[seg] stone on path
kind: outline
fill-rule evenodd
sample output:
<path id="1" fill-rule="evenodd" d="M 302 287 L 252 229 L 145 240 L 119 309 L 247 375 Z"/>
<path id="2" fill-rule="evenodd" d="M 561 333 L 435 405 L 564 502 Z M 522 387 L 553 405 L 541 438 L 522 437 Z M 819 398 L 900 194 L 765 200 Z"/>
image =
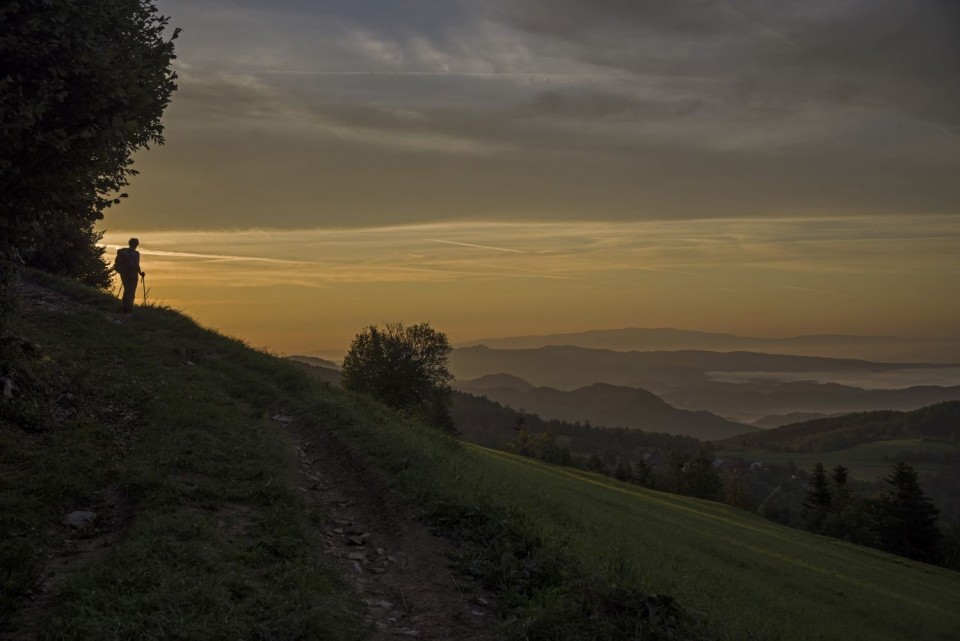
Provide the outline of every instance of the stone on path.
<path id="1" fill-rule="evenodd" d="M 95 512 L 89 511 L 83 511 L 82 510 L 72 512 L 65 517 L 62 522 L 63 524 L 71 527 L 80 528 L 84 527 L 96 519 L 97 515 Z"/>

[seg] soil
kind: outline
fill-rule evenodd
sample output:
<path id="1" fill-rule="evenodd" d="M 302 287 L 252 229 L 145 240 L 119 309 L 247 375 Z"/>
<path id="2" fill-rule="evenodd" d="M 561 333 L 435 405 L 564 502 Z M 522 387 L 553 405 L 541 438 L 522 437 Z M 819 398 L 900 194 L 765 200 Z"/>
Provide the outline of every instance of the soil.
<path id="1" fill-rule="evenodd" d="M 307 421 L 293 420 L 287 423 L 300 455 L 300 485 L 308 505 L 322 510 L 329 518 L 320 527 L 326 542 L 326 553 L 340 565 L 342 575 L 365 600 L 376 628 L 370 639 L 377 640 L 404 638 L 474 641 L 493 639 L 497 620 L 492 604 L 494 598 L 466 577 L 456 575 L 448 568 L 447 555 L 452 549 L 449 543 L 430 533 L 410 509 L 391 499 L 389 491 L 359 455 L 352 452 L 326 430 Z"/>

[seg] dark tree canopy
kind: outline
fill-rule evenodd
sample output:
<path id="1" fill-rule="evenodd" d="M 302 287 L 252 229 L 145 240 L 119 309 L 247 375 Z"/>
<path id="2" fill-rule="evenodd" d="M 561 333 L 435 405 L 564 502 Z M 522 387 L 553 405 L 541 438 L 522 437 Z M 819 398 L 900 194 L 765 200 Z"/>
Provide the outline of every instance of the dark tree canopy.
<path id="1" fill-rule="evenodd" d="M 11 0 L 0 4 L 0 308 L 0 318 L 11 302 L 10 288 L 19 262 L 37 248 L 54 243 L 65 228 L 75 235 L 94 235 L 93 224 L 102 218 L 104 209 L 119 200 L 118 194 L 133 173 L 131 155 L 135 150 L 163 142 L 161 116 L 176 86 L 172 68 L 176 32 L 165 34 L 168 21 L 148 0 Z"/>
<path id="2" fill-rule="evenodd" d="M 406 327 L 401 323 L 392 323 L 381 329 L 376 326 L 369 326 L 355 337 L 343 362 L 341 385 L 346 389 L 370 394 L 392 408 L 405 411 L 449 432 L 454 430 L 450 409 L 450 382 L 452 377 L 447 368 L 447 357 L 452 349 L 445 334 L 435 330 L 426 323 Z"/>

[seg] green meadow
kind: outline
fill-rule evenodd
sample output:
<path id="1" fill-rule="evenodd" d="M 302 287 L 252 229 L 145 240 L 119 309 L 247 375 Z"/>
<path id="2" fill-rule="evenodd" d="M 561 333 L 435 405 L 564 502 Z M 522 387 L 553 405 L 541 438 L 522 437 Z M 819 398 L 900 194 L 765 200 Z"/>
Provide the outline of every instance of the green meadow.
<path id="1" fill-rule="evenodd" d="M 567 468 L 558 468 L 499 452 L 470 447 L 468 455 L 503 495 L 510 495 L 523 510 L 571 537 L 584 557 L 602 561 L 621 559 L 630 566 L 634 577 L 650 589 L 666 592 L 715 621 L 735 638 L 806 639 L 956 639 L 960 625 L 960 574 L 778 525 L 724 505 L 647 490 Z"/>

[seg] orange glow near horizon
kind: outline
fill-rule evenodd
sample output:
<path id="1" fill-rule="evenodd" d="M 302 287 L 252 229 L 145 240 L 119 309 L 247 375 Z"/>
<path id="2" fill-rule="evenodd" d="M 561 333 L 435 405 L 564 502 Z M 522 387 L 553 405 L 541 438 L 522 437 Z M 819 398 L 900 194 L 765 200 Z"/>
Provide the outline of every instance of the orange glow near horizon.
<path id="1" fill-rule="evenodd" d="M 927 216 L 904 223 L 896 219 L 746 219 L 622 222 L 441 223 L 352 229 L 201 231 L 109 232 L 104 239 L 111 255 L 132 235 L 139 236 L 150 299 L 184 311 L 208 325 L 278 353 L 322 353 L 345 349 L 354 334 L 368 324 L 427 321 L 457 342 L 489 337 L 623 327 L 670 327 L 766 336 L 824 333 L 952 335 L 960 317 L 957 292 L 944 292 L 942 275 L 956 270 L 957 233 L 950 218 Z"/>

